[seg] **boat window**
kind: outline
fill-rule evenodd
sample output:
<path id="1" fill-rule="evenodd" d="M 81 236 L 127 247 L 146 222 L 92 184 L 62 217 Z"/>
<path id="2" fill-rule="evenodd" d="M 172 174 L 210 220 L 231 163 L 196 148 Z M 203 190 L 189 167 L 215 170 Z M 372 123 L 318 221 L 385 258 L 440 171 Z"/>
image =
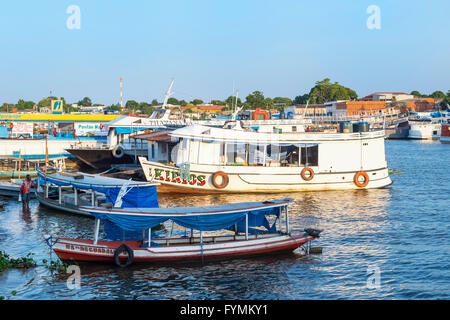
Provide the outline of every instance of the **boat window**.
<path id="1" fill-rule="evenodd" d="M 265 153 L 265 145 L 257 144 L 249 144 L 248 157 L 248 164 L 251 165 L 264 165 L 268 159 L 267 160 L 267 156 Z"/>
<path id="2" fill-rule="evenodd" d="M 153 160 L 155 157 L 155 147 L 153 143 L 151 146 L 151 156 Z"/>
<path id="3" fill-rule="evenodd" d="M 247 156 L 247 149 L 248 145 L 246 144 L 227 144 L 226 151 L 226 163 L 230 165 L 237 164 L 243 164 L 248 162 L 246 160 Z"/>
<path id="4" fill-rule="evenodd" d="M 290 146 L 281 146 L 280 151 L 280 162 L 281 166 L 298 166 L 299 164 L 299 149 L 298 147 L 293 145 L 288 145 Z"/>
<path id="5" fill-rule="evenodd" d="M 318 146 L 313 146 L 309 147 L 301 147 L 301 164 L 307 166 L 318 166 Z"/>

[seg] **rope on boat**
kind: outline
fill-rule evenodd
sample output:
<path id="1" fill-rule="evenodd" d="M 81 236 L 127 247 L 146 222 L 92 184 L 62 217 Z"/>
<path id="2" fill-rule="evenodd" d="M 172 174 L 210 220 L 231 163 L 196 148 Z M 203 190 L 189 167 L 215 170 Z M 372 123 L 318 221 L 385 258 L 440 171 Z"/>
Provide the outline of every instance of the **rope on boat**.
<path id="1" fill-rule="evenodd" d="M 45 240 L 48 246 L 52 249 L 52 248 L 59 240 L 59 238 L 56 238 L 53 242 L 53 235 L 48 236 L 50 237 L 45 238 Z"/>

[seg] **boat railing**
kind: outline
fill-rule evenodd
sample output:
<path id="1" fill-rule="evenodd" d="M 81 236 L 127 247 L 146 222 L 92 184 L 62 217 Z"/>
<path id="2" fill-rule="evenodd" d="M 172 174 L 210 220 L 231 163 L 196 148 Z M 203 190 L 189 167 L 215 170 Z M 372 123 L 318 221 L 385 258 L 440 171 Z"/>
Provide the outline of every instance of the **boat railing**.
<path id="1" fill-rule="evenodd" d="M 203 240 L 203 244 L 214 244 L 219 242 L 238 241 L 253 240 L 258 239 L 269 238 L 286 234 L 278 230 L 278 232 L 264 232 L 258 233 L 248 234 L 247 239 L 245 234 L 221 235 L 203 236 L 203 238 L 191 236 L 180 237 L 160 238 L 154 238 L 150 241 L 157 244 L 167 246 L 174 245 L 187 244 L 200 244 Z"/>
<path id="2" fill-rule="evenodd" d="M 100 149 L 103 150 L 107 150 L 111 149 L 111 146 L 109 144 L 105 143 L 98 143 L 94 145 L 89 145 L 81 143 L 76 143 L 71 145 L 71 149 L 79 149 L 96 150 Z"/>

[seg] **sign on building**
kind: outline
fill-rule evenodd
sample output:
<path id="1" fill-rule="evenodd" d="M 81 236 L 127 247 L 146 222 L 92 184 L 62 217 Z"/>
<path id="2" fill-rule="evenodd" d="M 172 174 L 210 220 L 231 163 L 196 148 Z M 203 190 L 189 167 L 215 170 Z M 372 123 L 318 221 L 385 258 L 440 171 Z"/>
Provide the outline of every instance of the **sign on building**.
<path id="1" fill-rule="evenodd" d="M 24 135 L 28 135 L 32 137 L 33 135 L 34 124 L 31 122 L 12 122 L 11 131 L 12 129 L 12 135 L 15 136 Z"/>
<path id="2" fill-rule="evenodd" d="M 51 109 L 53 114 L 62 114 L 63 112 L 63 101 L 61 100 L 52 100 L 51 105 Z"/>
<path id="3" fill-rule="evenodd" d="M 75 123 L 74 126 L 75 131 L 77 136 L 87 136 L 91 135 L 100 136 L 104 135 L 106 136 L 108 134 L 107 129 L 103 124 L 99 123 Z"/>

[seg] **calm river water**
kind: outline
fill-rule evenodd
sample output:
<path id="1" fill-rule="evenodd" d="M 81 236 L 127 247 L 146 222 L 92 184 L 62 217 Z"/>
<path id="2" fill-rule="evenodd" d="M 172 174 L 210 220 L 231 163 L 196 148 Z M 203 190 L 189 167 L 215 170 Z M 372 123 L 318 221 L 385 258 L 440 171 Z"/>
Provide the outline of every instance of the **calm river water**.
<path id="1" fill-rule="evenodd" d="M 170 266 L 136 265 L 123 269 L 110 265 L 82 265 L 81 289 L 69 290 L 66 284 L 68 275 L 52 273 L 42 266 L 26 270 L 8 270 L 0 274 L 0 296 L 9 296 L 13 299 L 370 299 L 450 299 L 450 293 L 450 168 L 450 146 L 435 142 L 405 141 L 386 141 L 386 153 L 389 167 L 406 173 L 391 176 L 395 184 L 385 189 L 330 192 L 313 192 L 273 195 L 212 195 L 202 196 L 160 195 L 160 203 L 199 205 L 293 197 L 296 204 L 290 209 L 293 228 L 310 227 L 325 229 L 322 236 L 314 245 L 323 247 L 323 254 L 304 256 L 297 253 L 267 257 L 210 262 L 203 265 L 180 265 Z M 50 233 L 74 237 L 92 237 L 93 219 L 62 213 L 39 206 L 36 200 L 31 201 L 31 213 L 22 213 L 21 204 L 14 200 L 8 200 L 5 210 L 0 212 L 0 250 L 6 251 L 12 256 L 22 256 L 32 251 L 37 262 L 49 258 L 49 250 L 42 237 Z M 378 268 L 380 282 L 378 287 L 368 286 L 375 273 Z M 13 289 L 18 293 L 11 297 Z"/>

